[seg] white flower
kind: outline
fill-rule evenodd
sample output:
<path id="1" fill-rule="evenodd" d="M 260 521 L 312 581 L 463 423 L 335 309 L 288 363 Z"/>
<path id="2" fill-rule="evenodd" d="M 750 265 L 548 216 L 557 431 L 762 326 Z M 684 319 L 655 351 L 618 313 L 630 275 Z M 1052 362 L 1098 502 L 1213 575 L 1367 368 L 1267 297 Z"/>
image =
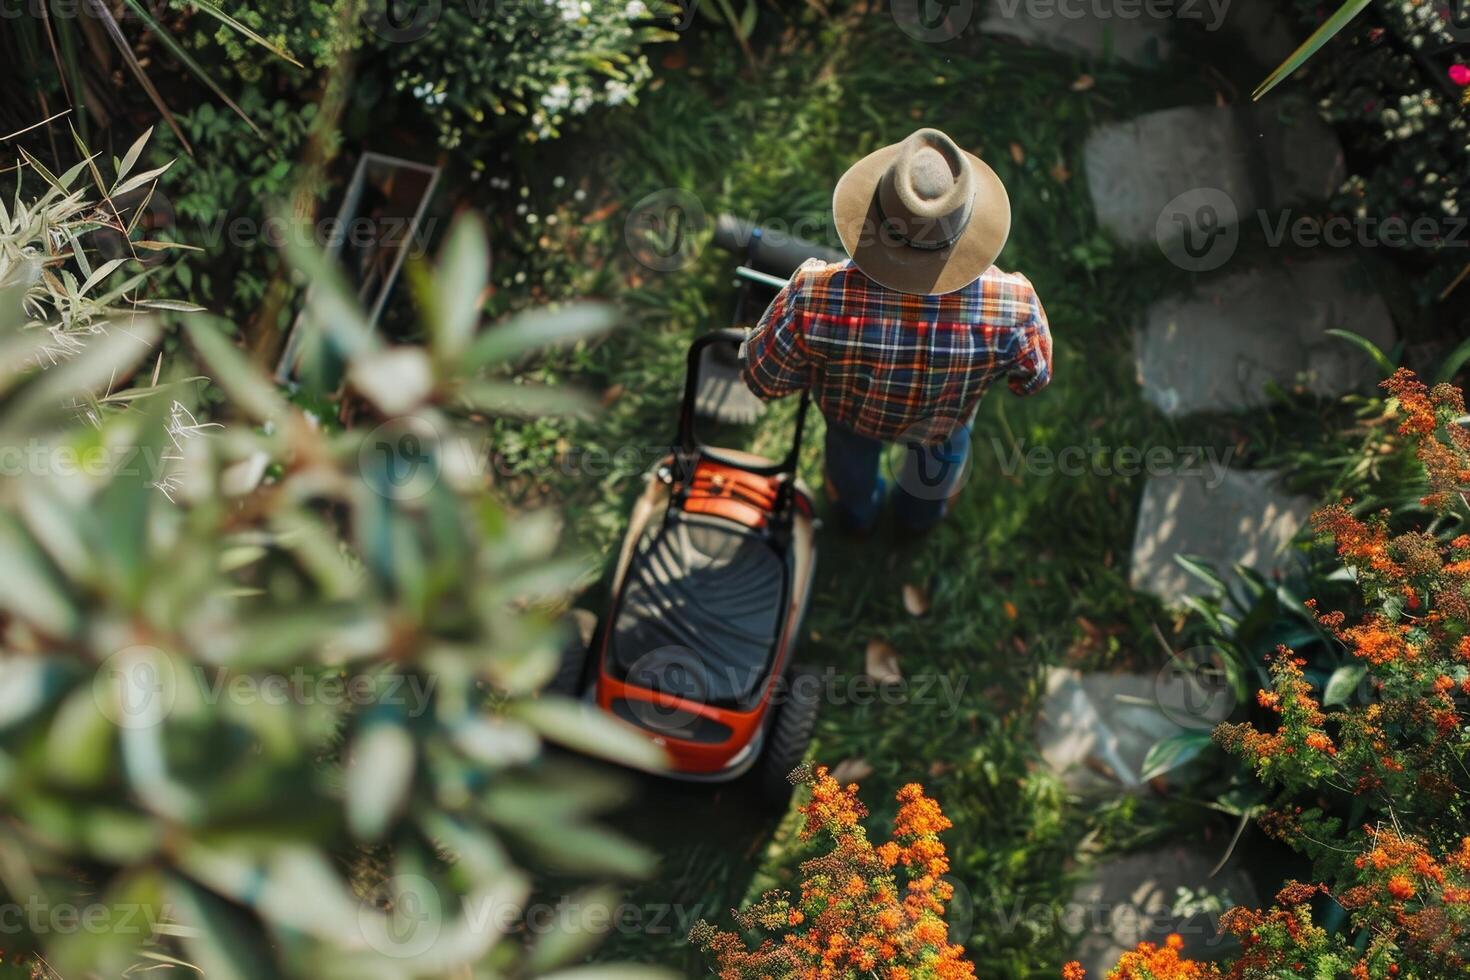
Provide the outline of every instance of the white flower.
<path id="1" fill-rule="evenodd" d="M 632 20 L 640 19 L 648 15 L 648 9 L 643 0 L 629 0 L 626 6 L 624 13 L 625 19 Z"/>

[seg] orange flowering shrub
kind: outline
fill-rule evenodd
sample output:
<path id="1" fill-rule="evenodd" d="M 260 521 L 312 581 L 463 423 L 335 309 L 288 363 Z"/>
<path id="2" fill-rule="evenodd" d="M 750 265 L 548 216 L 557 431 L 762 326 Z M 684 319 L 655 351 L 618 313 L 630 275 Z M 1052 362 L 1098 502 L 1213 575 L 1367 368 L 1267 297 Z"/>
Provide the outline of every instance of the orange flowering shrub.
<path id="1" fill-rule="evenodd" d="M 702 920 L 691 931 L 689 940 L 711 955 L 721 980 L 974 980 L 973 967 L 963 959 L 963 947 L 950 943 L 944 911 L 954 889 L 942 879 L 950 867 L 939 834 L 952 826 L 937 804 L 915 783 L 900 789 L 892 839 L 874 847 L 861 823 L 867 812 L 858 798 L 856 785 L 841 786 L 824 768 L 793 772 L 794 781 L 812 786 L 810 801 L 800 809 L 806 821 L 800 833 L 804 841 L 827 834 L 832 850 L 801 865 L 799 894 L 773 890 L 734 917 L 743 930 L 768 934 L 753 951 L 738 934 L 720 931 Z"/>
<path id="2" fill-rule="evenodd" d="M 1397 434 L 1411 443 L 1427 475 L 1428 491 L 1421 502 L 1437 519 L 1429 529 L 1393 534 L 1388 514 L 1359 516 L 1346 501 L 1315 514 L 1314 527 L 1330 540 L 1361 593 L 1362 605 L 1352 610 L 1321 610 L 1308 601 L 1321 624 L 1353 654 L 1363 673 L 1356 695 L 1337 705 L 1322 704 L 1305 660 L 1283 646 L 1269 658 L 1272 686 L 1256 697 L 1273 724 L 1222 724 L 1214 737 L 1278 794 L 1261 827 L 1312 859 L 1317 885 L 1288 884 L 1270 910 L 1232 909 L 1222 919 L 1222 927 L 1241 941 L 1241 955 L 1219 967 L 1195 964 L 1150 945 L 1128 954 L 1109 975 L 1117 980 L 1160 980 L 1177 977 L 1246 980 L 1299 976 L 1336 980 L 1433 980 L 1470 975 L 1470 741 L 1464 713 L 1470 697 L 1470 535 L 1434 534 L 1452 516 L 1464 516 L 1470 481 L 1470 432 L 1457 421 L 1466 414 L 1462 393 L 1449 385 L 1427 387 L 1402 368 L 1384 383 L 1397 413 Z M 1329 932 L 1313 922 L 1312 900 L 1338 903 L 1347 913 L 1348 929 Z M 1080 968 L 1069 964 L 1066 980 L 1081 980 Z"/>

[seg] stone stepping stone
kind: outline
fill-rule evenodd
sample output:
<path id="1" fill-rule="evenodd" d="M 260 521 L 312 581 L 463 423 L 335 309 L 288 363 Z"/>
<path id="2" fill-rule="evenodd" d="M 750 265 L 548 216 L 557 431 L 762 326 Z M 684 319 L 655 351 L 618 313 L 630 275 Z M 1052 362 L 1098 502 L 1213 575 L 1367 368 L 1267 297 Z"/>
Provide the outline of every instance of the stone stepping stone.
<path id="1" fill-rule="evenodd" d="M 1045 763 L 1073 793 L 1097 795 L 1140 791 L 1146 784 L 1142 777 L 1148 752 L 1161 739 L 1192 732 L 1206 733 L 1229 716 L 1234 701 L 1227 685 L 1209 685 L 1198 673 L 1170 665 L 1153 674 L 1082 673 L 1073 669 L 1049 668 L 1038 730 L 1038 747 Z"/>
<path id="2" fill-rule="evenodd" d="M 1097 866 L 1073 893 L 1063 915 L 1063 927 L 1078 937 L 1072 956 L 1080 961 L 1090 977 L 1105 977 L 1121 955 L 1143 941 L 1162 944 L 1170 933 L 1178 933 L 1184 941 L 1184 956 L 1201 960 L 1217 959 L 1235 951 L 1233 940 L 1219 937 L 1218 919 L 1225 910 L 1236 905 L 1258 906 L 1256 893 L 1244 871 L 1229 864 L 1216 876 L 1210 874 L 1226 847 L 1226 840 L 1177 845 L 1115 858 Z"/>
<path id="3" fill-rule="evenodd" d="M 1170 50 L 1168 18 L 1148 17 L 1133 0 L 1062 0 L 989 0 L 988 9 L 980 24 L 982 32 L 1011 38 L 1060 52 L 1096 58 L 1112 57 L 1132 65 L 1155 66 L 1166 60 Z"/>
<path id="4" fill-rule="evenodd" d="M 1290 387 L 1301 379 L 1312 393 L 1327 398 L 1372 386 L 1378 370 L 1366 352 L 1325 332 L 1333 328 L 1350 330 L 1389 351 L 1396 336 L 1386 303 L 1371 287 L 1350 254 L 1203 279 L 1192 295 L 1166 298 L 1150 307 L 1136 347 L 1136 364 L 1145 399 L 1171 418 L 1202 411 L 1238 411 L 1268 403 L 1267 383 Z"/>
<path id="5" fill-rule="evenodd" d="M 1165 243 L 1221 225 L 1232 227 L 1264 208 L 1269 211 L 1329 197 L 1345 176 L 1341 150 L 1334 133 L 1312 108 L 1296 100 L 1281 99 L 1250 106 L 1199 106 L 1170 108 L 1097 128 L 1087 139 L 1083 152 L 1089 190 L 1100 224 L 1125 244 Z"/>
<path id="6" fill-rule="evenodd" d="M 1218 473 L 1151 475 L 1145 486 L 1137 521 L 1130 577 L 1132 586 L 1172 604 L 1187 596 L 1209 594 L 1209 587 L 1176 563 L 1175 555 L 1195 557 L 1229 579 L 1233 566 L 1240 564 L 1266 575 L 1287 568 L 1290 557 L 1286 549 L 1313 509 L 1311 500 L 1283 492 L 1275 486 L 1276 474 L 1271 471 L 1239 471 L 1226 469 Z"/>

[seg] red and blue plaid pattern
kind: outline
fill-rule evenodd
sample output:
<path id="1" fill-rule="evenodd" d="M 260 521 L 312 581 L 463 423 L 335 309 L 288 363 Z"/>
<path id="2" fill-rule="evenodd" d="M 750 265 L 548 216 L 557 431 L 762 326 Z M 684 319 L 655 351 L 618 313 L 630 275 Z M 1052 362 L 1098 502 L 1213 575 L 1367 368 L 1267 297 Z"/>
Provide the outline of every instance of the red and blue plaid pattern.
<path id="1" fill-rule="evenodd" d="M 1029 396 L 1050 382 L 1052 345 L 1048 321 L 1032 286 L 1024 276 L 992 268 L 961 290 L 934 296 L 907 295 L 878 285 L 849 262 L 828 264 L 809 259 L 769 306 L 747 341 L 744 380 L 761 399 L 772 399 L 806 387 L 828 420 L 875 439 L 931 442 L 941 440 L 971 417 L 986 390 L 1003 375 L 1014 393 Z"/>

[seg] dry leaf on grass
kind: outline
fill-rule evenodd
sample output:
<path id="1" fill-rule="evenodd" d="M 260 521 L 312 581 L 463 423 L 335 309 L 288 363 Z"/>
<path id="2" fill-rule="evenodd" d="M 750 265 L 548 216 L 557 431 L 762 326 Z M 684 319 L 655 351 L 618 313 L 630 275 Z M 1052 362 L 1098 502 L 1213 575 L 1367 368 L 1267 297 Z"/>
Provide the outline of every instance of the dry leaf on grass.
<path id="1" fill-rule="evenodd" d="M 914 617 L 921 617 L 927 614 L 931 608 L 931 602 L 928 592 L 924 587 L 910 583 L 905 583 L 902 588 L 902 599 L 905 610 Z"/>
<path id="2" fill-rule="evenodd" d="M 1009 145 L 1010 156 L 1016 164 L 1022 164 L 1026 157 L 1025 150 L 1019 142 L 1012 141 Z"/>
<path id="3" fill-rule="evenodd" d="M 841 784 L 859 783 L 866 779 L 873 774 L 874 769 L 864 758 L 848 758 L 841 760 L 831 772 L 832 778 Z"/>
<path id="4" fill-rule="evenodd" d="M 1070 87 L 1072 91 L 1077 92 L 1087 91 L 1093 88 L 1095 84 L 1095 79 L 1089 74 L 1084 73 L 1080 75 L 1071 83 Z"/>
<path id="5" fill-rule="evenodd" d="M 902 681 L 903 676 L 899 666 L 899 652 L 890 644 L 883 640 L 874 639 L 868 643 L 865 655 L 865 669 L 868 676 L 881 684 L 897 683 Z"/>

